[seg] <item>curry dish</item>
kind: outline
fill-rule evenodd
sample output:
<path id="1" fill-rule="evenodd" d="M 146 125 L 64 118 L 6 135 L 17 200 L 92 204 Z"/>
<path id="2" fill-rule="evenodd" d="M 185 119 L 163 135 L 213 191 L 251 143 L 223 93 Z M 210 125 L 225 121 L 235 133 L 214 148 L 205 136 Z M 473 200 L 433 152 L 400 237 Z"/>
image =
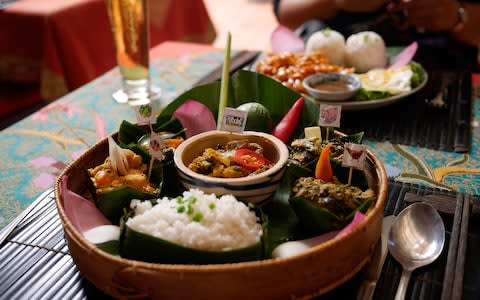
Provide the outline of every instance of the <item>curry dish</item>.
<path id="1" fill-rule="evenodd" d="M 232 141 L 223 146 L 219 145 L 216 149 L 210 148 L 205 149 L 202 155 L 198 156 L 189 164 L 188 168 L 197 173 L 214 177 L 225 178 L 235 178 L 249 176 L 263 172 L 271 168 L 273 164 L 263 155 L 263 149 L 259 144 L 240 140 L 236 141 Z"/>
<path id="2" fill-rule="evenodd" d="M 157 189 L 153 184 L 149 182 L 146 174 L 147 170 L 147 165 L 142 162 L 142 157 L 136 154 L 132 151 L 128 149 L 121 149 L 123 150 L 128 163 L 128 167 L 127 174 L 121 175 L 113 170 L 110 157 L 105 158 L 104 163 L 94 168 L 89 169 L 88 171 L 97 193 L 103 193 L 123 185 L 127 185 L 139 191 L 143 192 L 152 193 L 157 191 Z"/>

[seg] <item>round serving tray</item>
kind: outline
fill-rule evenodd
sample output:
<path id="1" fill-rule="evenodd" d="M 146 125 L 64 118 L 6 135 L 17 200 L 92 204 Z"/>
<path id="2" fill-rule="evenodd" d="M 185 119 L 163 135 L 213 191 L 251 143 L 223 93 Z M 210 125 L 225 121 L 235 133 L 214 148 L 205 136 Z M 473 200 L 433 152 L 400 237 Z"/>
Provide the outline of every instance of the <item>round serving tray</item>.
<path id="1" fill-rule="evenodd" d="M 58 211 L 64 230 L 70 253 L 77 267 L 87 280 L 107 294 L 117 298 L 189 299 L 223 299 L 227 298 L 238 299 L 277 299 L 310 298 L 326 293 L 350 279 L 365 265 L 372 253 L 375 245 L 380 236 L 385 202 L 387 195 L 387 177 L 382 162 L 367 150 L 367 167 L 366 172 L 370 187 L 377 193 L 378 198 L 374 206 L 370 208 L 363 222 L 346 235 L 333 239 L 313 248 L 309 251 L 294 257 L 228 264 L 204 265 L 190 265 L 156 264 L 126 259 L 106 253 L 85 239 L 68 218 L 65 212 L 61 182 L 64 177 L 69 176 L 68 189 L 81 195 L 87 195 L 87 177 L 85 169 L 101 163 L 108 154 L 108 141 L 104 139 L 91 148 L 66 168 L 59 177 L 55 185 L 55 199 Z"/>

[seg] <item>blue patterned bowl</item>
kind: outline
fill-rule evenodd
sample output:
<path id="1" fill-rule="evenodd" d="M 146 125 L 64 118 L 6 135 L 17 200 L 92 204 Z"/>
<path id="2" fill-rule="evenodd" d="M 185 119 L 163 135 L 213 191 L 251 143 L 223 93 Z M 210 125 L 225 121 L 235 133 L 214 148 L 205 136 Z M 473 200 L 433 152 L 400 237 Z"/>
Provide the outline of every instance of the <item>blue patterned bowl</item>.
<path id="1" fill-rule="evenodd" d="M 288 157 L 288 149 L 284 143 L 272 135 L 260 132 L 246 131 L 242 134 L 215 130 L 199 134 L 192 137 L 183 142 L 176 150 L 174 156 L 174 160 L 181 182 L 186 189 L 197 188 L 207 193 L 212 193 L 219 196 L 226 194 L 232 194 L 239 200 L 252 203 L 258 203 L 270 197 L 275 191 L 280 183 L 285 170 L 286 164 Z M 215 149 L 217 145 L 224 145 L 233 140 L 244 140 L 260 144 L 264 149 L 264 156 L 274 163 L 273 167 L 264 172 L 246 177 L 234 178 L 218 178 L 200 174 L 189 169 L 188 166 L 193 159 L 201 155 L 206 148 L 210 147 Z"/>

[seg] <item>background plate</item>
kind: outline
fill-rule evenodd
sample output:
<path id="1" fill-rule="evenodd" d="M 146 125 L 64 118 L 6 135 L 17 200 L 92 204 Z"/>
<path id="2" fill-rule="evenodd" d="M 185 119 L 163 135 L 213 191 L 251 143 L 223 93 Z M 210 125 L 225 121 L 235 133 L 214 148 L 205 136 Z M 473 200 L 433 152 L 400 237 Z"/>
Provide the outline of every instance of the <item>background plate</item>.
<path id="1" fill-rule="evenodd" d="M 426 84 L 428 80 L 428 74 L 424 71 L 424 79 L 421 84 L 416 87 L 410 91 L 389 97 L 385 98 L 372 100 L 362 101 L 341 101 L 337 102 L 327 101 L 320 101 L 308 95 L 305 96 L 317 103 L 334 104 L 342 105 L 342 110 L 359 110 L 372 109 L 379 108 L 385 106 L 390 105 L 399 101 L 403 100 L 409 96 L 414 94 L 423 88 Z"/>

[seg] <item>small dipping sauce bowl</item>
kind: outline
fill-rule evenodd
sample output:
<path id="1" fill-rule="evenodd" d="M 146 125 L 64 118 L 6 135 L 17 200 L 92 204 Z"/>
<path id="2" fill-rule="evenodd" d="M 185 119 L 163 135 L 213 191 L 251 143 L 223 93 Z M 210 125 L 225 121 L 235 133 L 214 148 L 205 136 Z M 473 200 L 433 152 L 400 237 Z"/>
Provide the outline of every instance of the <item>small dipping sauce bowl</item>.
<path id="1" fill-rule="evenodd" d="M 361 87 L 361 82 L 355 75 L 339 73 L 318 73 L 306 77 L 303 82 L 305 88 L 309 94 L 319 101 L 342 101 L 351 98 Z"/>

